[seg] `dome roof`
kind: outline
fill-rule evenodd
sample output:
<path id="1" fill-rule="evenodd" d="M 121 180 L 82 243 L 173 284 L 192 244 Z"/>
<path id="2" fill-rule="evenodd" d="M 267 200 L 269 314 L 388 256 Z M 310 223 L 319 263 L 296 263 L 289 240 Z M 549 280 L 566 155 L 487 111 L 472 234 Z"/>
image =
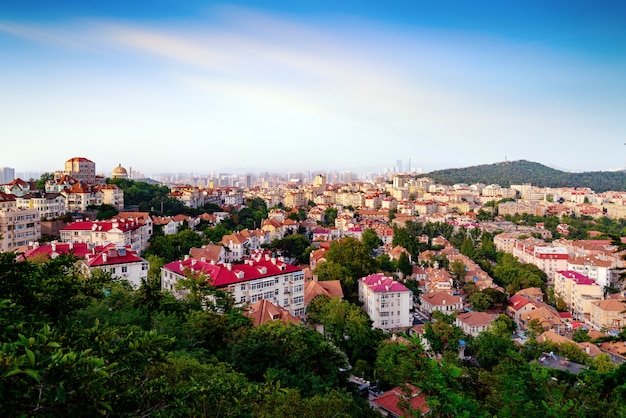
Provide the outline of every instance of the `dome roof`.
<path id="1" fill-rule="evenodd" d="M 128 173 L 126 169 L 119 164 L 118 167 L 115 167 L 112 172 L 112 177 L 115 178 L 126 178 L 128 177 Z"/>

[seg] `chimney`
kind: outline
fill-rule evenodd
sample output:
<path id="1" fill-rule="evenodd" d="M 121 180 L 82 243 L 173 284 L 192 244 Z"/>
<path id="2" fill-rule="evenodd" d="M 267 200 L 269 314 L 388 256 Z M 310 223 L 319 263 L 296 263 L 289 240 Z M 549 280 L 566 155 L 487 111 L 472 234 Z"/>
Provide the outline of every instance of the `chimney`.
<path id="1" fill-rule="evenodd" d="M 230 263 L 226 263 L 225 265 L 226 267 L 229 271 L 232 270 L 232 264 Z"/>
<path id="2" fill-rule="evenodd" d="M 55 252 L 56 250 L 56 241 L 52 241 L 51 244 L 52 251 Z"/>
<path id="3" fill-rule="evenodd" d="M 73 250 L 73 243 L 71 240 L 69 243 L 69 250 Z"/>
<path id="4" fill-rule="evenodd" d="M 103 263 L 106 263 L 107 261 L 107 257 L 108 257 L 106 253 L 103 253 L 102 257 L 103 261 Z"/>
<path id="5" fill-rule="evenodd" d="M 190 260 L 189 259 L 189 255 L 185 255 L 184 257 L 184 261 Z"/>
<path id="6" fill-rule="evenodd" d="M 590 354 L 590 346 L 588 345 L 586 345 L 585 350 L 587 354 Z"/>

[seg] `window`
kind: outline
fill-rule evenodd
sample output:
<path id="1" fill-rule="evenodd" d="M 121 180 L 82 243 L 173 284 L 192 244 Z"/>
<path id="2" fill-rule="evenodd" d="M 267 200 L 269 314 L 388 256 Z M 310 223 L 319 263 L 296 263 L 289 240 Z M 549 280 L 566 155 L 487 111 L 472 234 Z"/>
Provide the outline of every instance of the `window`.
<path id="1" fill-rule="evenodd" d="M 243 292 L 246 288 L 246 285 L 244 284 L 241 285 L 241 289 Z"/>
<path id="2" fill-rule="evenodd" d="M 240 303 L 245 303 L 246 299 L 246 298 L 245 296 L 241 296 L 240 299 Z"/>
<path id="3" fill-rule="evenodd" d="M 380 316 L 383 317 L 387 317 L 389 316 L 389 312 L 387 311 L 383 311 L 385 312 L 380 312 Z"/>
<path id="4" fill-rule="evenodd" d="M 121 269 L 122 269 L 122 273 L 127 273 L 128 269 L 128 267 L 126 266 L 122 266 Z"/>
<path id="5" fill-rule="evenodd" d="M 293 302 L 294 300 L 294 304 L 299 304 L 303 303 L 304 297 L 302 296 L 297 296 L 299 297 L 294 297 Z"/>

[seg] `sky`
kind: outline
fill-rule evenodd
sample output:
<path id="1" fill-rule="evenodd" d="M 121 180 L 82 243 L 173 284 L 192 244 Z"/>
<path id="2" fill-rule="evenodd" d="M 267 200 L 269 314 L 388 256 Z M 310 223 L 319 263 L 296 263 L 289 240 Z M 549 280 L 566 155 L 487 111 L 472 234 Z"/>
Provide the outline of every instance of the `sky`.
<path id="1" fill-rule="evenodd" d="M 568 171 L 624 170 L 626 163 L 626 1 L 533 0 L 345 1 L 247 1 L 231 2 L 160 0 L 143 1 L 3 0 L 0 6 L 0 165 L 22 170 L 52 171 L 62 169 L 65 160 L 77 156 L 96 161 L 97 172 L 108 173 L 119 164 L 146 173 L 180 172 L 199 173 L 224 172 L 381 171 L 401 160 L 425 171 L 525 159 Z"/>

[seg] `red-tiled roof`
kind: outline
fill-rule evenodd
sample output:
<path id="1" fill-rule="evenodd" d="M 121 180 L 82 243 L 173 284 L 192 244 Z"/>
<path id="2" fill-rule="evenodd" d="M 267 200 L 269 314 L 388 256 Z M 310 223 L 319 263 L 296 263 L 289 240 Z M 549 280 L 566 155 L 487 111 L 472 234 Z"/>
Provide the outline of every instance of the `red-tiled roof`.
<path id="1" fill-rule="evenodd" d="M 400 401 L 408 401 L 411 409 L 419 411 L 423 414 L 429 412 L 430 410 L 427 404 L 425 395 L 421 394 L 418 389 L 411 385 L 407 385 L 408 391 L 398 387 L 384 393 L 372 401 L 380 407 L 392 413 L 397 416 L 405 416 L 406 412 L 408 412 L 405 408 L 401 408 L 402 402 Z"/>
<path id="2" fill-rule="evenodd" d="M 400 283 L 390 278 L 385 276 L 381 273 L 376 273 L 359 279 L 374 292 L 407 292 L 410 290 Z"/>
<path id="3" fill-rule="evenodd" d="M 262 278 L 300 271 L 302 269 L 275 259 L 275 264 L 272 260 L 251 261 L 241 264 L 233 264 L 229 270 L 228 264 L 213 264 L 209 262 L 205 262 L 192 258 L 182 261 L 174 261 L 162 267 L 178 274 L 183 275 L 188 271 L 205 274 L 209 279 L 212 285 L 216 287 L 224 287 L 233 284 L 245 282 Z M 243 277 L 238 277 L 237 272 Z"/>

